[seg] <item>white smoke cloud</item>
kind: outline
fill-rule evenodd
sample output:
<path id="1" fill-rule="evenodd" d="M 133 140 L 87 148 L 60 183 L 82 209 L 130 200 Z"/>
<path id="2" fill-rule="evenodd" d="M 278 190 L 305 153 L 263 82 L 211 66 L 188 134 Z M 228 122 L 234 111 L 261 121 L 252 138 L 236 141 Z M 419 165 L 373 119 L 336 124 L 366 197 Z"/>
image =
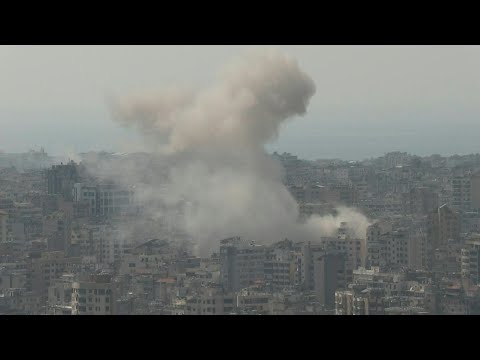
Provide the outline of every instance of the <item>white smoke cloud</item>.
<path id="1" fill-rule="evenodd" d="M 185 218 L 185 230 L 198 242 L 201 252 L 207 252 L 216 248 L 220 239 L 235 235 L 244 236 L 265 243 L 278 241 L 286 237 L 296 240 L 315 240 L 324 235 L 331 235 L 343 221 L 347 221 L 357 229 L 358 236 L 364 237 L 368 222 L 364 216 L 351 209 L 340 209 L 337 216 L 311 218 L 305 225 L 298 224 L 298 205 L 281 181 L 281 170 L 264 149 L 265 144 L 276 139 L 283 124 L 289 119 L 306 113 L 308 104 L 315 91 L 315 85 L 312 79 L 300 69 L 295 60 L 275 50 L 269 49 L 250 53 L 227 66 L 213 85 L 197 92 L 173 89 L 154 95 L 132 97 L 112 103 L 113 118 L 122 126 L 137 128 L 145 137 L 147 143 L 158 156 L 158 162 L 116 170 L 124 182 L 138 182 L 142 173 L 150 172 L 153 179 L 144 194 L 144 203 L 159 198 L 168 205 L 174 205 L 184 199 L 190 202 Z M 152 214 L 165 211 L 152 205 L 147 210 Z M 154 179 L 159 173 L 163 173 L 161 181 Z M 158 191 L 165 185 L 168 191 Z"/>

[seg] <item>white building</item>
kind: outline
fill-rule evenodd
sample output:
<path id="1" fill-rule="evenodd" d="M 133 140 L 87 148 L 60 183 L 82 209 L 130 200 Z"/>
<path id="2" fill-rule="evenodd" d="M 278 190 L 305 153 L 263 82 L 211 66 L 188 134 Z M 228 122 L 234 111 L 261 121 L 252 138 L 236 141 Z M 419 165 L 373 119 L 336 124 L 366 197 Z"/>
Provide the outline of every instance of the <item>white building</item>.
<path id="1" fill-rule="evenodd" d="M 134 211 L 134 191 L 130 188 L 123 188 L 113 184 L 105 184 L 93 185 L 82 183 L 76 183 L 73 188 L 73 198 L 75 203 L 87 203 L 90 207 L 90 215 L 109 216 L 113 216 L 124 215 Z"/>
<path id="2" fill-rule="evenodd" d="M 70 274 L 63 274 L 60 278 L 53 281 L 51 286 L 48 289 L 47 310 L 47 314 L 54 315 L 72 315 L 72 287 L 74 280 L 74 275 Z"/>

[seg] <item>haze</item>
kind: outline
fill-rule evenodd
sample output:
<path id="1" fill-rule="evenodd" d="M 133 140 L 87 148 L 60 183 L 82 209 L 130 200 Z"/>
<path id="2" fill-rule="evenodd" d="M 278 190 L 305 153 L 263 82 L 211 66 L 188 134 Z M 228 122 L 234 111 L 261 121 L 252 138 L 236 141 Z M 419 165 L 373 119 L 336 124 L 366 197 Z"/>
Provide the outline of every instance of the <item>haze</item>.
<path id="1" fill-rule="evenodd" d="M 311 100 L 306 116 L 284 124 L 278 140 L 268 146 L 268 150 L 287 151 L 308 159 L 327 158 L 360 159 L 397 150 L 423 155 L 434 154 L 463 154 L 480 152 L 475 133 L 480 129 L 477 119 L 480 112 L 480 74 L 476 67 L 480 60 L 480 46 L 273 46 L 297 59 L 300 66 L 315 82 L 317 91 Z M 134 130 L 121 128 L 112 121 L 107 103 L 109 97 L 160 89 L 172 86 L 200 88 L 213 80 L 220 66 L 252 46 L 0 46 L 0 151 L 21 152 L 41 146 L 54 155 L 93 150 L 129 151 L 141 149 L 143 140 Z"/>

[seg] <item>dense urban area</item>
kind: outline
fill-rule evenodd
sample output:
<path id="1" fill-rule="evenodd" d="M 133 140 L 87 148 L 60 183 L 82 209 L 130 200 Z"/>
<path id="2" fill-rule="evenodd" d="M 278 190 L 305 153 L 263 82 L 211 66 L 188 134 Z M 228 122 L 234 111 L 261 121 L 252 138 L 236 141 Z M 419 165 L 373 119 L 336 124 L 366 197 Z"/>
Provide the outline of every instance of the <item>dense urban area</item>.
<path id="1" fill-rule="evenodd" d="M 175 213 L 146 220 L 136 184 L 126 185 L 92 176 L 84 167 L 92 153 L 82 154 L 75 161 L 52 158 L 43 149 L 22 154 L 0 153 L 0 315 L 38 315 L 413 315 L 428 314 L 455 315 L 480 313 L 480 154 L 445 156 L 435 155 L 422 157 L 400 152 L 391 152 L 381 157 L 360 161 L 325 160 L 307 161 L 287 153 L 270 155 L 283 166 L 283 182 L 299 205 L 299 222 L 305 222 L 310 216 L 335 214 L 341 206 L 357 209 L 367 217 L 369 224 L 364 234 L 359 235 L 353 224 L 342 222 L 334 235 L 320 236 L 316 242 L 282 238 L 272 244 L 238 235 L 216 239 L 216 248 L 208 257 L 196 251 L 194 238 L 185 233 L 180 225 L 185 210 L 179 206 Z M 95 158 L 114 159 L 119 162 L 148 154 L 103 153 L 95 153 Z"/>

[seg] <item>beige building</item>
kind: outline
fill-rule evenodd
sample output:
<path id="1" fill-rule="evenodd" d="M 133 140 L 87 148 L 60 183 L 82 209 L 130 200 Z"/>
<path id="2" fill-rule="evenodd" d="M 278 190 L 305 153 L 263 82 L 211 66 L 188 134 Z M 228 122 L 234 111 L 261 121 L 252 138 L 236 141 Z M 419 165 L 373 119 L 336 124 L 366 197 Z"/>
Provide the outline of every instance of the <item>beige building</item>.
<path id="1" fill-rule="evenodd" d="M 83 281 L 74 282 L 72 286 L 72 315 L 114 315 L 114 310 L 115 299 L 114 296 L 114 287 L 111 281 L 111 276 L 107 275 L 92 275 Z"/>
<path id="2" fill-rule="evenodd" d="M 382 269 L 388 266 L 407 267 L 413 269 L 425 269 L 429 267 L 429 262 L 427 236 L 421 230 L 410 230 L 399 228 L 392 231 L 382 232 L 377 223 L 367 229 L 367 257 L 366 268 L 378 267 Z"/>
<path id="3" fill-rule="evenodd" d="M 53 283 L 53 281 L 59 278 L 65 273 L 71 273 L 74 267 L 81 262 L 80 258 L 66 258 L 63 252 L 46 252 L 36 257 L 30 257 L 27 263 L 27 275 L 26 282 L 27 290 L 31 291 L 40 296 L 42 303 L 46 305 L 48 294 L 48 289 Z"/>

